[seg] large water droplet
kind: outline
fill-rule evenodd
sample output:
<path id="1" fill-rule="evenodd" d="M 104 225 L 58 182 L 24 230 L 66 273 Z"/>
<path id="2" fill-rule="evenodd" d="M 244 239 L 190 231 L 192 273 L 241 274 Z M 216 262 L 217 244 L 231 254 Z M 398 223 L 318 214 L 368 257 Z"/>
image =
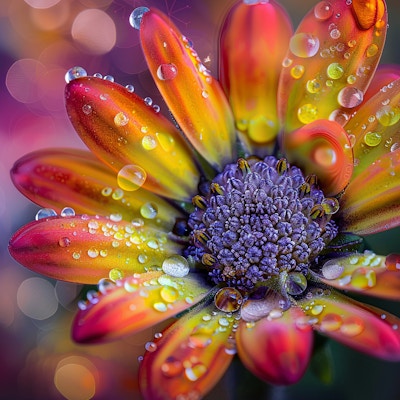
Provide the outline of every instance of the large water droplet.
<path id="1" fill-rule="evenodd" d="M 363 139 L 365 144 L 371 147 L 375 147 L 381 143 L 382 137 L 380 133 L 371 131 L 365 134 Z"/>
<path id="2" fill-rule="evenodd" d="M 310 33 L 298 33 L 293 36 L 290 40 L 289 47 L 292 53 L 297 56 L 303 58 L 307 58 L 312 57 L 318 52 L 319 48 L 319 39 L 314 35 Z"/>
<path id="3" fill-rule="evenodd" d="M 333 8 L 331 4 L 327 1 L 320 1 L 314 8 L 314 16 L 319 20 L 323 21 L 329 19 L 333 14 Z"/>
<path id="4" fill-rule="evenodd" d="M 198 364 L 191 366 L 193 367 L 185 368 L 185 374 L 188 380 L 192 381 L 196 381 L 200 378 L 207 372 L 207 368 L 204 364 L 198 363 Z"/>
<path id="5" fill-rule="evenodd" d="M 219 290 L 216 294 L 214 298 L 214 302 L 216 307 L 220 310 L 228 313 L 236 311 L 240 308 L 243 300 L 242 296 L 239 291 L 234 288 L 226 287 Z"/>
<path id="6" fill-rule="evenodd" d="M 374 270 L 370 268 L 360 267 L 355 270 L 352 274 L 351 279 L 351 285 L 356 288 L 361 289 L 365 289 L 373 287 L 376 285 L 376 274 Z"/>
<path id="7" fill-rule="evenodd" d="M 339 92 L 337 99 L 339 104 L 343 107 L 348 108 L 352 108 L 356 107 L 361 104 L 363 100 L 363 96 L 364 96 L 362 91 L 354 87 L 345 87 Z"/>
<path id="8" fill-rule="evenodd" d="M 68 83 L 75 79 L 82 77 L 86 77 L 87 75 L 87 73 L 85 69 L 81 67 L 77 66 L 73 67 L 74 68 L 69 69 L 65 75 L 65 79 L 66 83 Z"/>
<path id="9" fill-rule="evenodd" d="M 161 371 L 164 376 L 168 378 L 172 378 L 177 376 L 181 374 L 183 371 L 183 366 L 181 361 L 176 358 L 172 356 L 171 356 L 166 359 L 166 360 L 161 366 Z"/>
<path id="10" fill-rule="evenodd" d="M 150 11 L 150 9 L 142 6 L 143 7 L 138 7 L 134 9 L 130 15 L 129 20 L 130 25 L 134 28 L 139 30 L 140 28 L 140 26 L 143 16 L 145 13 Z"/>
<path id="11" fill-rule="evenodd" d="M 320 328 L 323 332 L 324 331 L 330 332 L 338 330 L 341 326 L 342 324 L 342 319 L 340 315 L 330 313 L 328 314 L 327 314 L 321 319 L 320 324 Z"/>
<path id="12" fill-rule="evenodd" d="M 302 106 L 298 109 L 298 113 L 297 113 L 299 121 L 303 123 L 303 124 L 307 124 L 312 122 L 318 118 L 318 109 L 315 105 L 308 103 Z"/>
<path id="13" fill-rule="evenodd" d="M 178 71 L 177 72 L 177 68 L 174 63 L 170 63 L 168 64 L 162 64 L 158 67 L 157 72 L 157 77 L 161 80 L 170 80 L 174 79 L 177 75 Z"/>
<path id="14" fill-rule="evenodd" d="M 121 189 L 128 191 L 134 191 L 140 188 L 144 183 L 147 177 L 147 173 L 144 169 L 137 165 L 126 165 L 118 172 L 117 179 L 118 184 Z"/>
<path id="15" fill-rule="evenodd" d="M 63 217 L 71 217 L 75 216 L 75 210 L 73 208 L 69 207 L 64 207 L 66 208 L 63 208 L 60 214 Z"/>
<path id="16" fill-rule="evenodd" d="M 364 329 L 364 322 L 359 318 L 355 316 L 350 316 L 344 320 L 340 328 L 340 330 L 344 335 L 352 337 L 355 336 L 359 335 Z"/>
<path id="17" fill-rule="evenodd" d="M 57 214 L 55 210 L 48 208 L 43 208 L 38 211 L 35 217 L 36 222 L 37 221 L 41 219 L 57 216 Z"/>
<path id="18" fill-rule="evenodd" d="M 182 277 L 186 276 L 189 272 L 189 265 L 187 259 L 182 256 L 178 255 L 174 255 L 165 259 L 162 264 L 162 268 L 163 272 L 169 275 L 176 277 Z"/>
<path id="19" fill-rule="evenodd" d="M 158 212 L 158 208 L 156 204 L 151 202 L 150 202 L 143 204 L 140 209 L 140 213 L 143 218 L 149 219 L 153 219 L 157 216 Z"/>
<path id="20" fill-rule="evenodd" d="M 393 107 L 389 105 L 386 105 L 376 112 L 376 116 L 379 122 L 384 126 L 391 126 L 397 123 L 400 119 L 400 107 Z"/>
<path id="21" fill-rule="evenodd" d="M 306 277 L 302 274 L 297 272 L 292 272 L 288 274 L 288 275 L 285 282 L 285 287 L 287 292 L 292 295 L 299 295 L 303 293 L 306 289 L 307 287 L 307 281 Z"/>
<path id="22" fill-rule="evenodd" d="M 128 116 L 123 112 L 120 112 L 116 114 L 114 118 L 114 124 L 119 127 L 124 126 L 128 124 L 129 120 Z"/>
<path id="23" fill-rule="evenodd" d="M 339 79 L 343 76 L 344 72 L 344 68 L 338 63 L 331 63 L 327 68 L 327 74 L 329 78 L 334 79 Z"/>

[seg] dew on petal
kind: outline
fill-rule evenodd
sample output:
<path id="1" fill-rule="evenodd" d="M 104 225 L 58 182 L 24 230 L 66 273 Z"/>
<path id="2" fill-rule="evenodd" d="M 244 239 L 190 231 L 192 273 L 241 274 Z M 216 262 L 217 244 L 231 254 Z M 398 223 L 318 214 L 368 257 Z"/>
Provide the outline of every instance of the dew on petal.
<path id="1" fill-rule="evenodd" d="M 87 252 L 88 256 L 91 258 L 95 258 L 99 256 L 99 251 L 95 248 L 90 248 Z"/>
<path id="2" fill-rule="evenodd" d="M 150 352 L 154 352 L 157 348 L 157 345 L 153 342 L 147 342 L 145 345 L 145 349 Z"/>
<path id="3" fill-rule="evenodd" d="M 147 177 L 147 173 L 144 169 L 137 165 L 127 165 L 122 167 L 117 176 L 117 182 L 121 189 L 128 191 L 134 191 L 140 188 L 144 183 Z"/>
<path id="4" fill-rule="evenodd" d="M 135 90 L 133 85 L 129 84 L 125 86 L 126 90 L 130 93 L 133 93 L 134 91 Z"/>
<path id="5" fill-rule="evenodd" d="M 175 142 L 172 136 L 168 134 L 164 133 L 161 133 L 157 132 L 156 135 L 157 138 L 160 144 L 160 145 L 164 151 L 168 152 L 172 150 L 174 148 Z"/>
<path id="6" fill-rule="evenodd" d="M 115 125 L 119 127 L 127 125 L 129 121 L 129 119 L 127 116 L 124 112 L 120 112 L 115 115 L 114 120 Z"/>
<path id="7" fill-rule="evenodd" d="M 215 305 L 218 309 L 227 313 L 237 311 L 240 307 L 243 301 L 242 296 L 239 291 L 234 288 L 230 287 L 226 287 L 221 289 L 215 294 L 214 301 Z"/>
<path id="8" fill-rule="evenodd" d="M 329 280 L 333 280 L 339 278 L 342 274 L 344 270 L 343 266 L 335 262 L 335 260 L 328 260 L 323 266 L 321 271 L 324 278 L 328 279 Z"/>
<path id="9" fill-rule="evenodd" d="M 382 137 L 380 133 L 370 131 L 365 134 L 363 140 L 365 144 L 371 147 L 375 147 L 381 143 Z"/>
<path id="10" fill-rule="evenodd" d="M 143 218 L 149 219 L 153 219 L 157 216 L 158 212 L 158 208 L 156 204 L 151 202 L 150 202 L 143 204 L 140 209 L 140 213 Z"/>
<path id="11" fill-rule="evenodd" d="M 305 69 L 303 65 L 296 65 L 291 68 L 291 76 L 295 79 L 300 79 L 303 75 L 305 71 Z"/>
<path id="12" fill-rule="evenodd" d="M 331 313 L 324 315 L 320 321 L 320 329 L 323 331 L 331 332 L 333 331 L 337 331 L 341 326 L 343 322 L 343 321 L 340 315 L 339 315 Z"/>
<path id="13" fill-rule="evenodd" d="M 162 264 L 162 271 L 168 275 L 176 277 L 182 277 L 186 276 L 189 272 L 189 265 L 187 259 L 182 256 L 178 255 L 174 255 L 165 259 Z"/>
<path id="14" fill-rule="evenodd" d="M 114 282 L 118 280 L 123 278 L 123 272 L 120 270 L 116 268 L 114 268 L 109 271 L 109 279 Z"/>
<path id="15" fill-rule="evenodd" d="M 305 276 L 301 273 L 297 272 L 290 272 L 287 277 L 285 283 L 285 288 L 288 293 L 292 295 L 299 295 L 303 293 L 306 289 L 307 287 L 307 280 Z"/>
<path id="16" fill-rule="evenodd" d="M 160 312 L 166 312 L 168 308 L 166 304 L 163 302 L 155 302 L 153 305 L 154 309 Z"/>
<path id="17" fill-rule="evenodd" d="M 340 327 L 340 331 L 345 335 L 351 337 L 359 335 L 364 329 L 364 323 L 360 318 L 353 316 L 352 316 L 345 319 Z"/>
<path id="18" fill-rule="evenodd" d="M 297 113 L 299 121 L 303 123 L 303 124 L 307 124 L 312 122 L 318 118 L 318 110 L 316 106 L 312 104 L 308 103 L 299 108 Z"/>
<path id="19" fill-rule="evenodd" d="M 303 58 L 307 58 L 312 57 L 318 52 L 320 43 L 318 38 L 314 35 L 310 33 L 298 33 L 293 36 L 290 40 L 289 47 L 292 53 L 297 56 Z"/>
<path id="20" fill-rule="evenodd" d="M 179 294 L 175 288 L 168 286 L 164 286 L 160 291 L 160 295 L 163 300 L 168 303 L 174 303 L 178 298 Z"/>
<path id="21" fill-rule="evenodd" d="M 331 63 L 327 68 L 327 74 L 329 78 L 334 79 L 339 79 L 343 76 L 344 72 L 344 68 L 338 63 Z"/>
<path id="22" fill-rule="evenodd" d="M 317 316 L 320 315 L 323 311 L 324 310 L 324 306 L 320 304 L 315 304 L 311 307 L 310 312 L 313 316 Z"/>
<path id="23" fill-rule="evenodd" d="M 47 218 L 57 216 L 57 215 L 56 211 L 50 208 L 42 208 L 44 209 L 40 209 L 36 214 L 35 219 L 36 221 Z"/>
<path id="24" fill-rule="evenodd" d="M 193 382 L 197 381 L 200 378 L 207 372 L 207 367 L 203 364 L 199 363 L 187 368 L 185 368 L 185 375 L 187 379 Z"/>
<path id="25" fill-rule="evenodd" d="M 344 87 L 339 93 L 337 98 L 338 102 L 342 107 L 347 108 L 352 108 L 356 107 L 361 104 L 363 100 L 363 96 L 364 96 L 362 91 L 354 87 Z"/>
<path id="26" fill-rule="evenodd" d="M 315 162 L 317 164 L 320 166 L 325 167 L 329 167 L 335 164 L 337 160 L 337 155 L 334 149 L 328 145 L 324 144 L 320 144 L 320 145 L 315 147 L 313 150 L 312 154 L 312 158 Z"/>
<path id="27" fill-rule="evenodd" d="M 166 80 L 170 80 L 174 79 L 177 75 L 178 71 L 176 65 L 172 63 L 168 63 L 170 64 L 161 64 L 158 68 L 156 73 L 158 78 L 163 81 Z"/>
<path id="28" fill-rule="evenodd" d="M 369 45 L 366 50 L 366 55 L 367 57 L 371 57 L 375 56 L 378 52 L 379 51 L 379 47 L 375 44 L 373 43 Z"/>
<path id="29" fill-rule="evenodd" d="M 386 127 L 391 126 L 397 123 L 400 119 L 400 107 L 396 106 L 397 107 L 393 107 L 389 105 L 385 105 L 387 106 L 384 106 L 376 112 L 376 117 L 380 123 L 382 125 Z"/>
<path id="30" fill-rule="evenodd" d="M 312 94 L 318 93 L 321 89 L 321 85 L 318 81 L 317 79 L 307 80 L 306 87 L 307 91 Z"/>
<path id="31" fill-rule="evenodd" d="M 146 150 L 151 150 L 157 147 L 157 142 L 154 137 L 150 135 L 147 135 L 142 138 L 142 147 Z"/>
<path id="32" fill-rule="evenodd" d="M 66 83 L 68 83 L 75 79 L 82 77 L 86 77 L 87 75 L 87 73 L 85 69 L 81 67 L 77 66 L 75 66 L 67 71 L 65 75 L 65 79 Z"/>
<path id="33" fill-rule="evenodd" d="M 177 376 L 181 374 L 183 371 L 183 366 L 182 362 L 178 359 L 172 356 L 171 356 L 166 359 L 166 360 L 161 366 L 161 371 L 164 376 L 168 378 L 172 378 Z"/>
<path id="34" fill-rule="evenodd" d="M 82 107 L 82 111 L 85 115 L 89 115 L 91 114 L 93 110 L 91 105 L 87 104 L 84 104 Z"/>
<path id="35" fill-rule="evenodd" d="M 208 328 L 204 326 L 200 326 L 196 328 L 195 328 L 191 335 L 189 337 L 189 342 L 191 347 L 200 348 L 204 348 L 208 346 L 212 343 L 212 337 L 213 331 Z"/>
<path id="36" fill-rule="evenodd" d="M 142 21 L 143 16 L 146 12 L 150 11 L 149 8 L 142 6 L 143 7 L 138 7 L 134 9 L 130 15 L 129 20 L 130 25 L 134 28 L 139 30 L 140 29 L 140 25 Z"/>
<path id="37" fill-rule="evenodd" d="M 105 278 L 102 278 L 98 283 L 98 289 L 100 293 L 105 294 L 109 293 L 115 286 L 115 283 L 109 279 Z"/>
<path id="38" fill-rule="evenodd" d="M 362 267 L 357 269 L 352 273 L 351 280 L 351 285 L 356 288 L 363 289 L 365 289 L 373 287 L 376 285 L 376 275 L 375 271 L 370 268 L 369 268 Z"/>
<path id="39" fill-rule="evenodd" d="M 329 215 L 335 214 L 339 209 L 339 201 L 335 198 L 325 198 L 321 203 L 322 206 L 326 214 Z"/>
<path id="40" fill-rule="evenodd" d="M 331 4 L 327 1 L 320 1 L 314 8 L 314 16 L 319 20 L 324 21 L 330 18 L 333 14 L 333 8 Z"/>
<path id="41" fill-rule="evenodd" d="M 63 247 L 67 247 L 71 244 L 71 240 L 67 237 L 61 237 L 58 242 L 59 246 L 65 248 Z"/>
<path id="42" fill-rule="evenodd" d="M 75 216 L 75 210 L 73 208 L 69 207 L 64 207 L 66 208 L 63 208 L 60 214 L 63 217 L 71 217 Z"/>

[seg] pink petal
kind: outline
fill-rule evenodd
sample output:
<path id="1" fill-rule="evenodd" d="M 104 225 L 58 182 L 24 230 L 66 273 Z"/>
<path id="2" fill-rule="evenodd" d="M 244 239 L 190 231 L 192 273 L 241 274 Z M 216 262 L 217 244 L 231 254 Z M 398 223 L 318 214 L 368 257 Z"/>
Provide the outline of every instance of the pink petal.
<path id="1" fill-rule="evenodd" d="M 267 317 L 255 322 L 249 322 L 241 321 L 236 335 L 237 339 L 238 354 L 246 367 L 257 376 L 262 379 L 273 384 L 282 385 L 292 384 L 298 381 L 303 375 L 307 367 L 311 355 L 313 340 L 312 328 L 308 325 L 298 325 L 297 320 L 304 317 L 303 311 L 297 307 L 292 307 L 284 312 L 280 312 L 276 318 Z"/>

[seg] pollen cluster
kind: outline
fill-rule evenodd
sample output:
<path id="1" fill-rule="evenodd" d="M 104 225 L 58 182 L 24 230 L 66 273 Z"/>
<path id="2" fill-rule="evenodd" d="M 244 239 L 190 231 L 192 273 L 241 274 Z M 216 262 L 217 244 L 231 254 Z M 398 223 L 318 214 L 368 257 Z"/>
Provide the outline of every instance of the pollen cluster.
<path id="1" fill-rule="evenodd" d="M 278 160 L 271 156 L 261 160 L 257 159 L 239 160 L 237 164 L 229 164 L 212 182 L 207 193 L 192 198 L 196 208 L 189 218 L 191 244 L 186 248 L 186 255 L 194 258 L 196 262 L 204 265 L 209 271 L 209 276 L 215 284 L 223 284 L 246 291 L 250 290 L 258 283 L 284 272 L 298 272 L 306 275 L 313 260 L 336 235 L 339 229 L 331 217 L 338 209 L 337 199 L 325 198 L 323 192 L 318 188 L 315 176 L 304 177 L 300 169 L 287 163 L 285 159 Z"/>

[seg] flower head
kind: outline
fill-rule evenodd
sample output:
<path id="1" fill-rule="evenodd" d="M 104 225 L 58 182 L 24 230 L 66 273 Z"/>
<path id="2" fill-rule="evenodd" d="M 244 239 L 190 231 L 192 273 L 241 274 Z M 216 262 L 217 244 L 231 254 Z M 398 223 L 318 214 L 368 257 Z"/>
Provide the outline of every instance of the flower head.
<path id="1" fill-rule="evenodd" d="M 189 41 L 159 10 L 140 7 L 132 13 L 131 22 L 140 32 L 141 43 L 150 72 L 175 121 L 162 115 L 149 98 L 143 99 L 127 88 L 76 67 L 67 73 L 66 104 L 71 122 L 91 152 L 61 149 L 46 150 L 30 154 L 16 162 L 11 174 L 16 187 L 45 209 L 39 212 L 37 220 L 20 229 L 10 241 L 10 252 L 16 260 L 34 270 L 54 278 L 98 285 L 98 290 L 89 292 L 75 319 L 72 336 L 79 342 L 103 341 L 133 333 L 174 316 L 178 319 L 147 345 L 139 376 L 142 393 L 148 399 L 201 398 L 218 381 L 237 352 L 244 365 L 260 378 L 274 384 L 292 384 L 301 378 L 312 354 L 313 330 L 368 354 L 388 360 L 400 360 L 400 319 L 341 294 L 342 290 L 399 300 L 399 255 L 382 256 L 363 249 L 361 236 L 400 226 L 400 151 L 397 145 L 400 116 L 400 68 L 395 66 L 376 69 L 384 44 L 387 22 L 385 1 L 341 0 L 319 1 L 293 32 L 284 8 L 272 1 L 239 1 L 227 15 L 221 32 L 219 82 L 205 67 Z"/>

